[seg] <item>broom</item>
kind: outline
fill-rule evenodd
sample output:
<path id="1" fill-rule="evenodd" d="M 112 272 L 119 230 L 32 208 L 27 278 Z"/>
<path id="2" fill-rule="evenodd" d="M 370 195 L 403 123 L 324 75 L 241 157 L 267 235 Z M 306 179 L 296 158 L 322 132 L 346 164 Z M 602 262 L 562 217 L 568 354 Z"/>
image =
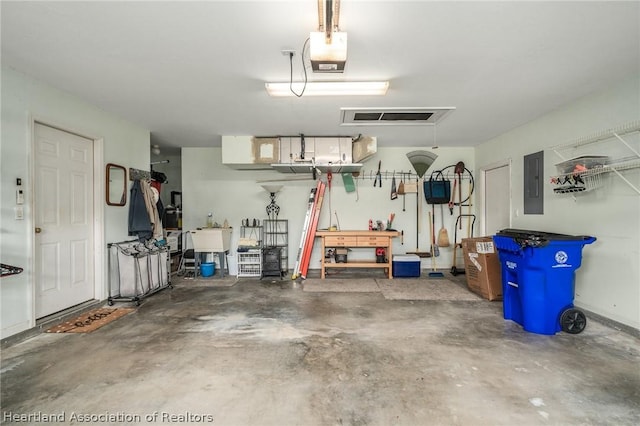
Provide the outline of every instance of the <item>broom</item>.
<path id="1" fill-rule="evenodd" d="M 443 205 L 441 204 L 440 203 L 441 215 L 441 229 L 439 230 L 438 239 L 438 243 L 439 247 L 449 247 L 450 245 L 447 229 L 445 228 L 444 221 Z"/>
<path id="2" fill-rule="evenodd" d="M 435 257 L 439 254 L 437 250 L 437 246 L 435 242 L 435 230 L 434 224 L 432 220 L 432 215 L 429 211 L 429 218 L 431 235 L 432 243 L 432 254 L 431 259 L 432 269 L 428 275 L 431 278 L 444 278 L 444 274 L 442 272 L 438 272 L 436 266 L 436 262 Z"/>

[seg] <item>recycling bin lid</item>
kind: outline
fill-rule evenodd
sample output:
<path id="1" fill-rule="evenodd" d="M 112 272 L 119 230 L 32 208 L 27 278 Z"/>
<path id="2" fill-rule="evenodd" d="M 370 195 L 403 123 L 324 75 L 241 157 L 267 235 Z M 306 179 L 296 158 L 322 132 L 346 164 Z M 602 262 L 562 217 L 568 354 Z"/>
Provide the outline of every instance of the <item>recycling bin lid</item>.
<path id="1" fill-rule="evenodd" d="M 578 235 L 580 236 L 540 231 L 506 228 L 497 232 L 496 235 L 506 237 L 511 237 L 522 247 L 543 247 L 552 241 L 580 241 L 589 244 L 595 241 L 595 237 L 582 235 Z"/>

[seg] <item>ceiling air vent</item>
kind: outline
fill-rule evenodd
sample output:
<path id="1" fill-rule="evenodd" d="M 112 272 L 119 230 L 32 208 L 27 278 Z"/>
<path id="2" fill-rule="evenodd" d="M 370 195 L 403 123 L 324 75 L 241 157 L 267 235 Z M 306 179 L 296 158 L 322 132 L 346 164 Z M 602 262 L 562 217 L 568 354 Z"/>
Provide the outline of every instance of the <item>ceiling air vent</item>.
<path id="1" fill-rule="evenodd" d="M 402 108 L 398 107 L 388 108 L 379 108 L 375 107 L 367 108 L 355 108 L 343 107 L 341 110 L 341 125 L 348 126 L 369 125 L 431 125 L 438 122 L 455 109 L 455 107 L 442 107 L 432 108 L 422 107 Z"/>

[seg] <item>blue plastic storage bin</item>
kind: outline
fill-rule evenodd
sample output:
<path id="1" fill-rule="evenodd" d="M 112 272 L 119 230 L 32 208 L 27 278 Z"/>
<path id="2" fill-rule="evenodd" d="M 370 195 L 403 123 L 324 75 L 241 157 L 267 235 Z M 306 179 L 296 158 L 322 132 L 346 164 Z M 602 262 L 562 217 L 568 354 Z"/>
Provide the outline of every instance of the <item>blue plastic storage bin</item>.
<path id="1" fill-rule="evenodd" d="M 580 310 L 574 308 L 575 271 L 581 266 L 583 246 L 594 242 L 597 238 L 589 236 L 575 236 L 526 230 L 506 229 L 493 236 L 501 264 L 503 297 L 503 314 L 505 319 L 512 320 L 523 326 L 526 331 L 541 334 L 552 335 L 561 330 L 575 334 L 579 333 L 586 327 L 586 318 Z"/>
<path id="2" fill-rule="evenodd" d="M 202 277 L 209 277 L 214 275 L 215 271 L 215 263 L 201 263 L 200 266 L 200 272 Z"/>

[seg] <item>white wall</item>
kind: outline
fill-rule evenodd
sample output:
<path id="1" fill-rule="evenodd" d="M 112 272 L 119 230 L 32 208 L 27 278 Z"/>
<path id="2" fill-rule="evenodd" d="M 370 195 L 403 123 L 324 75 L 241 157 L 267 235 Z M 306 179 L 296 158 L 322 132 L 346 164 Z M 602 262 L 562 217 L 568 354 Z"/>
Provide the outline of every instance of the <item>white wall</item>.
<path id="1" fill-rule="evenodd" d="M 555 164 L 562 161 L 550 148 L 603 130 L 620 126 L 640 118 L 640 80 L 637 76 L 604 92 L 584 98 L 482 144 L 476 149 L 475 160 L 477 169 L 508 159 L 512 159 L 512 227 L 578 235 L 591 235 L 597 237 L 597 241 L 583 249 L 583 265 L 577 272 L 575 295 L 575 304 L 603 316 L 636 328 L 640 327 L 640 195 L 613 174 L 607 174 L 603 188 L 574 196 L 555 194 L 547 180 L 556 173 Z M 544 215 L 523 215 L 523 155 L 545 150 Z M 587 147 L 593 152 L 577 151 L 578 155 L 598 153 L 611 156 L 630 155 L 630 151 L 616 140 Z M 624 176 L 640 189 L 640 169 L 625 171 Z M 638 133 L 629 139 L 637 151 L 640 146 Z"/>
<path id="2" fill-rule="evenodd" d="M 1 321 L 1 337 L 4 338 L 33 327 L 35 323 L 33 304 L 32 242 L 34 226 L 32 188 L 32 120 L 38 120 L 92 138 L 103 140 L 103 145 L 100 187 L 104 187 L 104 163 L 112 163 L 149 170 L 149 131 L 105 112 L 70 95 L 3 66 L 1 79 L 2 87 L 0 165 L 1 169 L 0 254 L 3 263 L 24 267 L 24 272 L 18 275 L 3 278 L 0 287 Z M 108 206 L 102 201 L 105 243 L 128 239 L 127 232 L 128 206 L 122 207 Z M 22 187 L 25 192 L 25 220 L 14 220 L 15 192 L 15 180 L 22 177 Z M 106 293 L 106 267 L 102 287 Z M 104 198 L 104 189 L 97 196 Z M 106 249 L 103 258 L 106 263 Z"/>
<path id="3" fill-rule="evenodd" d="M 269 194 L 255 181 L 269 179 L 295 179 L 301 176 L 270 171 L 258 171 L 234 170 L 221 163 L 221 148 L 182 148 L 183 196 L 183 216 L 184 230 L 205 226 L 207 213 L 213 212 L 214 220 L 222 224 L 225 218 L 234 229 L 232 240 L 234 247 L 239 237 L 242 218 L 263 220 L 267 217 L 265 209 L 270 202 Z M 404 212 L 402 195 L 395 200 L 390 199 L 392 173 L 383 183 L 382 188 L 373 186 L 373 180 L 368 178 L 376 172 L 378 161 L 382 160 L 382 171 L 397 172 L 397 184 L 400 180 L 400 171 L 415 173 L 406 155 L 410 151 L 429 148 L 379 148 L 377 154 L 366 162 L 361 174 L 362 178 L 357 180 L 358 192 L 346 193 L 341 175 L 333 175 L 331 194 L 326 193 L 318 228 L 327 228 L 331 224 L 336 225 L 335 213 L 337 212 L 341 229 L 368 229 L 369 219 L 386 221 L 391 213 L 396 213 L 393 228 L 404 232 L 404 246 L 399 238 L 394 240 L 393 253 L 399 254 L 414 251 L 418 248 L 422 251 L 430 251 L 430 238 L 425 198 L 420 196 L 420 221 L 421 231 L 418 236 L 419 244 L 416 246 L 416 194 L 406 195 Z M 307 181 L 283 181 L 284 188 L 277 195 L 276 202 L 281 208 L 279 218 L 289 220 L 289 267 L 294 268 L 310 191 L 316 185 L 309 173 Z M 429 172 L 463 161 L 469 170 L 474 171 L 473 148 L 440 148 L 434 151 L 439 156 L 424 177 L 428 178 Z M 441 254 L 436 261 L 439 268 L 450 268 L 452 248 L 440 250 Z M 453 222 L 456 216 L 451 216 L 445 205 L 445 222 L 453 241 Z M 317 241 L 310 265 L 311 269 L 319 268 L 320 255 Z M 367 256 L 373 259 L 374 253 L 359 249 L 348 256 Z M 436 228 L 440 228 L 440 209 L 436 208 Z M 429 259 L 423 259 L 423 268 L 432 267 Z M 466 236 L 466 227 L 458 237 Z"/>

